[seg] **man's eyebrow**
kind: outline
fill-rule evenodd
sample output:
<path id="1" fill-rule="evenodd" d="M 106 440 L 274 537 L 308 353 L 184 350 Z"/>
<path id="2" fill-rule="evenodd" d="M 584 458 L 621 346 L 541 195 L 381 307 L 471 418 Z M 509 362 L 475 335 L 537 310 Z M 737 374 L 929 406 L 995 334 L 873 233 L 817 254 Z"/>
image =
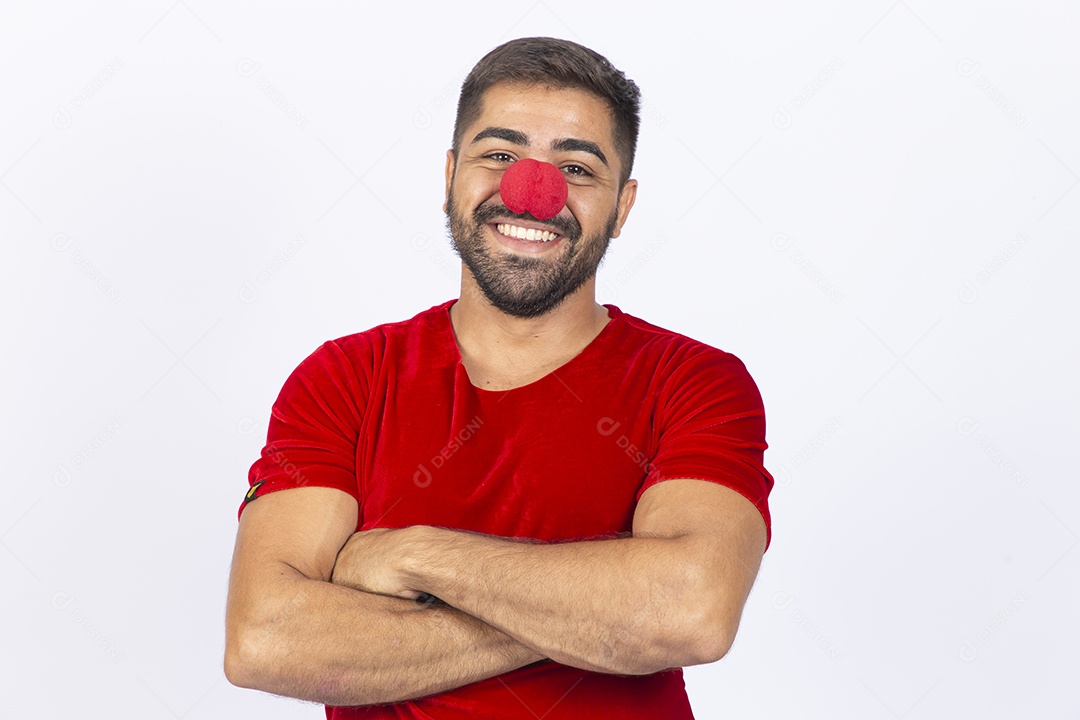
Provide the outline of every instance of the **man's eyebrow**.
<path id="1" fill-rule="evenodd" d="M 598 145 L 590 141 L 573 138 L 564 138 L 552 142 L 552 149 L 558 151 L 579 151 L 589 153 L 595 155 L 607 166 L 608 162 L 604 154 Z"/>
<path id="2" fill-rule="evenodd" d="M 477 134 L 472 141 L 474 143 L 487 138 L 494 138 L 503 140 L 521 146 L 528 146 L 529 142 L 528 137 L 523 133 L 519 131 L 500 127 L 488 127 Z"/>
<path id="3" fill-rule="evenodd" d="M 578 138 L 563 138 L 552 142 L 552 149 L 556 151 L 570 152 L 577 151 L 593 154 L 598 157 L 605 165 L 609 165 L 605 155 L 596 143 Z M 501 127 L 488 127 L 478 133 L 473 139 L 473 143 L 489 138 L 500 139 L 524 147 L 528 147 L 530 143 L 527 135 L 520 131 Z"/>

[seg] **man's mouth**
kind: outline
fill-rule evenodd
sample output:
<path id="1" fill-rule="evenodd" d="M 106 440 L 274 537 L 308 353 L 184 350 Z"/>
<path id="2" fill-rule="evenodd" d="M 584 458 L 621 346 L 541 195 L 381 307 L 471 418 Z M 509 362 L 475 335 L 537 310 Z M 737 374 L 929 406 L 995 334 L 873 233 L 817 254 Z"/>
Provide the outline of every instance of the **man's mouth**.
<path id="1" fill-rule="evenodd" d="M 559 234 L 546 230 L 524 227 L 508 223 L 498 223 L 495 228 L 502 234 L 520 240 L 531 242 L 550 242 L 560 237 Z"/>

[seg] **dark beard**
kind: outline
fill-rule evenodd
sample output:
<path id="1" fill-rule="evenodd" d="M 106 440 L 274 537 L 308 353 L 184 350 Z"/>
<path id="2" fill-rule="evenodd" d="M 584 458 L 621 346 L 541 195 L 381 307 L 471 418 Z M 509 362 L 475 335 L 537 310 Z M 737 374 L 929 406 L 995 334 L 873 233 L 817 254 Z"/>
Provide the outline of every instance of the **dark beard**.
<path id="1" fill-rule="evenodd" d="M 495 256 L 488 252 L 483 229 L 486 224 L 496 218 L 535 220 L 530 214 L 514 214 L 500 203 L 482 205 L 473 212 L 471 227 L 457 210 L 451 190 L 447 200 L 447 225 L 455 252 L 470 270 L 483 294 L 492 305 L 507 314 L 522 318 L 539 317 L 554 309 L 595 275 L 608 247 L 618 214 L 613 212 L 606 226 L 600 233 L 583 240 L 581 227 L 574 218 L 558 216 L 544 222 L 547 226 L 556 228 L 568 246 L 557 259 L 502 253 Z"/>

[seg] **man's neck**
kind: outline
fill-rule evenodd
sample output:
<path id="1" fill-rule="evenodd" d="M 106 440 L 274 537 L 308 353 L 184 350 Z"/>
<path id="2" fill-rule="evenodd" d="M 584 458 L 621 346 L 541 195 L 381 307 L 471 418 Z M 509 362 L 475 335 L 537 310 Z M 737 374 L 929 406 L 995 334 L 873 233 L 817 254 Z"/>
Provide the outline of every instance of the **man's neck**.
<path id="1" fill-rule="evenodd" d="M 451 322 L 463 360 L 495 369 L 505 366 L 508 373 L 514 368 L 529 367 L 535 369 L 551 365 L 557 366 L 583 349 L 597 336 L 609 320 L 608 309 L 595 302 L 595 278 L 589 281 L 554 309 L 540 317 L 522 318 L 509 315 L 491 305 L 475 285 L 469 285 L 463 277 L 460 299 L 450 307 Z"/>

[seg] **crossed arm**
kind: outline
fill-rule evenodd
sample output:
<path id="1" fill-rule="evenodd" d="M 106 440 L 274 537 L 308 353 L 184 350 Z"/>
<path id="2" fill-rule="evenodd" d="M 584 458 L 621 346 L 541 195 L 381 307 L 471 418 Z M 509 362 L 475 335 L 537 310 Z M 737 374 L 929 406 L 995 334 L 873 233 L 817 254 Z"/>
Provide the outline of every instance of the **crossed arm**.
<path id="1" fill-rule="evenodd" d="M 551 544 L 536 544 L 428 526 L 371 530 L 344 536 L 350 512 L 313 543 L 315 562 L 295 553 L 297 538 L 275 526 L 273 554 L 281 559 L 277 564 L 237 562 L 251 551 L 241 547 L 248 515 L 254 527 L 273 510 L 269 499 L 301 490 L 269 494 L 245 510 L 231 577 L 225 672 L 235 684 L 339 706 L 392 702 L 448 690 L 545 659 L 599 672 L 638 674 L 717 660 L 729 649 L 765 546 L 765 525 L 749 501 L 725 486 L 693 480 L 668 480 L 645 492 L 634 516 L 634 537 Z M 437 596 L 447 605 L 415 603 L 421 592 Z M 272 587 L 272 603 L 255 597 L 254 587 Z M 321 488 L 304 488 L 305 493 L 345 494 Z M 298 517 L 297 527 L 313 527 Z"/>

